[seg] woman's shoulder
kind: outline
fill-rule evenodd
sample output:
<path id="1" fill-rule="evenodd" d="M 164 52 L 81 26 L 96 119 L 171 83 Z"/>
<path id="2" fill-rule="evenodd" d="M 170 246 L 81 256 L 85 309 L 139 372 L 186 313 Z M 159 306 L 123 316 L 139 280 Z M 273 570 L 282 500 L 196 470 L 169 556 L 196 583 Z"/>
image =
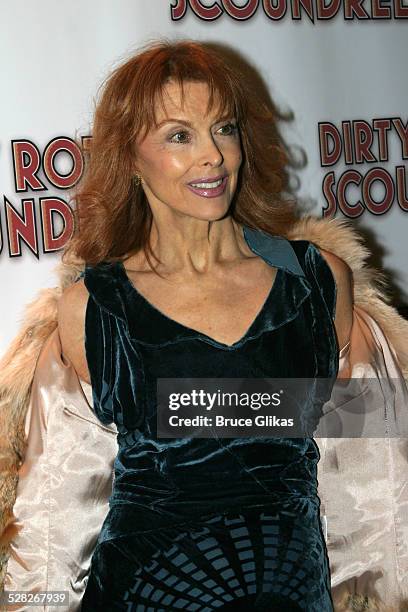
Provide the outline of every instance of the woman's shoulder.
<path id="1" fill-rule="evenodd" d="M 89 293 L 85 285 L 84 279 L 82 278 L 71 284 L 71 285 L 64 289 L 58 301 L 58 324 L 65 325 L 70 320 L 74 321 L 82 319 L 81 314 L 85 313 L 86 306 L 88 299 Z"/>
<path id="2" fill-rule="evenodd" d="M 71 362 L 79 377 L 90 383 L 85 350 L 85 318 L 87 305 L 89 294 L 82 277 L 64 290 L 59 298 L 57 307 L 58 311 L 58 329 L 61 342 L 62 352 Z"/>

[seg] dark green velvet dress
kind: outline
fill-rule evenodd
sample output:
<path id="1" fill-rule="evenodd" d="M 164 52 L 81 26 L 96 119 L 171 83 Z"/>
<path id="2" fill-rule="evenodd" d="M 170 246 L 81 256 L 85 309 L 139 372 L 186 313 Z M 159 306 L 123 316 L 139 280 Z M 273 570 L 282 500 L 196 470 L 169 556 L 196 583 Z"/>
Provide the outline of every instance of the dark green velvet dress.
<path id="1" fill-rule="evenodd" d="M 308 612 L 332 611 L 328 562 L 320 521 L 317 481 L 318 447 L 312 438 L 203 438 L 159 439 L 156 434 L 156 384 L 158 378 L 239 378 L 306 378 L 323 377 L 334 381 L 338 372 L 338 347 L 334 325 L 336 286 L 331 270 L 315 246 L 307 241 L 292 241 L 245 227 L 244 235 L 250 248 L 278 271 L 268 297 L 246 334 L 232 345 L 223 344 L 164 315 L 135 289 L 121 263 L 105 263 L 85 269 L 84 282 L 90 294 L 86 315 L 86 351 L 92 386 L 95 412 L 102 423 L 117 423 L 119 451 L 115 461 L 115 475 L 109 510 L 97 542 L 81 608 L 86 612 L 124 610 L 143 612 L 154 610 L 304 610 Z"/>

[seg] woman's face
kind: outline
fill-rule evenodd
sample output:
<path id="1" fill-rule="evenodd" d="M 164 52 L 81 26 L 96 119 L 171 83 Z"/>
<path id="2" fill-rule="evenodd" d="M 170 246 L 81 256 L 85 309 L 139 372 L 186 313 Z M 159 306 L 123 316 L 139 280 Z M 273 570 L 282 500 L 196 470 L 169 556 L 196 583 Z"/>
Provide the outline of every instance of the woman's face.
<path id="1" fill-rule="evenodd" d="M 207 84 L 200 82 L 188 82 L 184 84 L 185 94 L 183 108 L 181 104 L 181 89 L 175 82 L 170 81 L 164 89 L 165 113 L 157 104 L 156 113 L 158 127 L 150 130 L 144 140 L 137 143 L 136 171 L 142 176 L 142 186 L 154 214 L 160 214 L 164 207 L 173 213 L 204 220 L 215 220 L 224 216 L 228 210 L 236 188 L 239 169 L 242 160 L 240 139 L 235 116 L 220 117 L 217 107 L 217 99 L 210 114 L 205 117 L 209 92 Z"/>

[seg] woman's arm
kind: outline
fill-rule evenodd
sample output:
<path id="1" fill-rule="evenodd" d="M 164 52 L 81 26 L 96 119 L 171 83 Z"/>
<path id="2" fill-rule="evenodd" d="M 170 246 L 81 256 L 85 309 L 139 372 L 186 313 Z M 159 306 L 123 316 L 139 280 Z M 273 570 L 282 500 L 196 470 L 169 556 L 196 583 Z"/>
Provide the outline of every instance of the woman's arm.
<path id="1" fill-rule="evenodd" d="M 71 362 L 79 378 L 90 384 L 90 376 L 87 364 L 85 349 L 85 321 L 86 309 L 89 295 L 82 278 L 64 291 L 61 296 L 58 303 L 58 327 L 63 355 Z"/>

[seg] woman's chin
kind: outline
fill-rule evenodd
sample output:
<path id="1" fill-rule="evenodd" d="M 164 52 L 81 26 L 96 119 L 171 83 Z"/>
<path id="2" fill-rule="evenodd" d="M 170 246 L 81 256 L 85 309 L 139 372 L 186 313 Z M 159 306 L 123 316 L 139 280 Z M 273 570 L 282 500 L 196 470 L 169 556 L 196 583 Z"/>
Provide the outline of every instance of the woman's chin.
<path id="1" fill-rule="evenodd" d="M 179 210 L 177 211 L 180 215 L 196 218 L 197 220 L 214 221 L 220 220 L 229 214 L 230 206 L 230 202 L 214 202 L 214 198 L 212 202 L 205 202 L 204 200 L 202 207 L 192 206 L 187 210 Z"/>

